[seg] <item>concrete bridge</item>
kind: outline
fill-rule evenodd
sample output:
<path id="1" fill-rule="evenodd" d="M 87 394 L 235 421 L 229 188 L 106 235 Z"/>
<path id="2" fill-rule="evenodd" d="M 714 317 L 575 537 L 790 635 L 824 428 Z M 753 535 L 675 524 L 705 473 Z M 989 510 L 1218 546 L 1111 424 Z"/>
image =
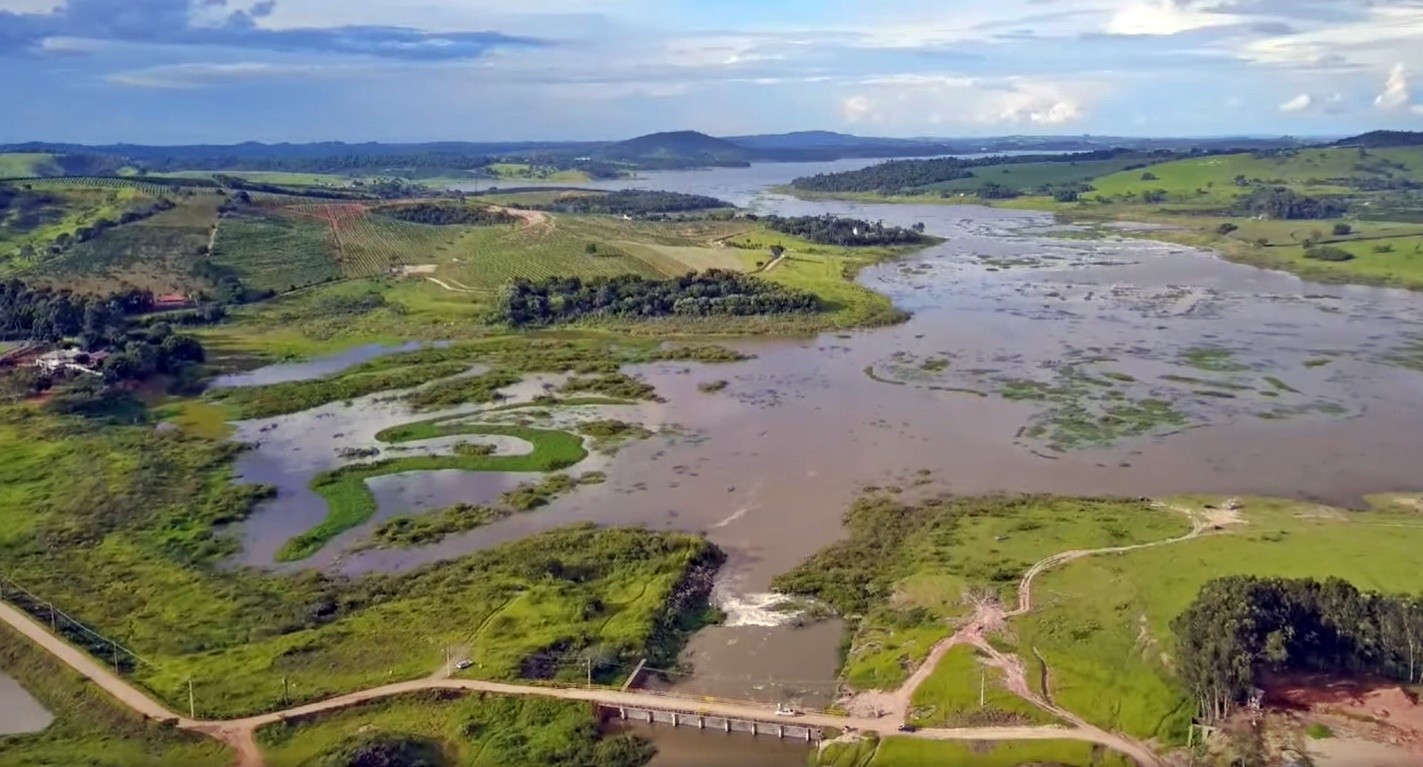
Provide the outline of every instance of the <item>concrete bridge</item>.
<path id="1" fill-rule="evenodd" d="M 679 707 L 668 701 L 668 705 L 652 705 L 642 704 L 636 707 L 598 703 L 597 707 L 601 715 L 622 720 L 693 728 L 731 733 L 747 733 L 751 735 L 818 742 L 823 739 L 824 734 L 821 728 L 804 723 L 799 723 L 792 717 L 775 720 L 736 717 Z"/>

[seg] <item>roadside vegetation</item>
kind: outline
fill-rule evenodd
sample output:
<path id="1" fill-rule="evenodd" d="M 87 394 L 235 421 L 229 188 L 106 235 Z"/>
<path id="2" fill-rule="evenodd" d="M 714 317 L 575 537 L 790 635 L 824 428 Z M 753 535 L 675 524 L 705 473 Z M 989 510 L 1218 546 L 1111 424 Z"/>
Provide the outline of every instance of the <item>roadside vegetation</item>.
<path id="1" fill-rule="evenodd" d="M 388 765 L 440 767 L 486 764 L 507 767 L 642 767 L 656 753 L 650 743 L 630 735 L 603 736 L 593 715 L 584 704 L 535 699 L 515 699 L 440 691 L 394 698 L 326 715 L 288 721 L 259 730 L 258 741 L 270 767 L 349 767 L 353 765 Z"/>

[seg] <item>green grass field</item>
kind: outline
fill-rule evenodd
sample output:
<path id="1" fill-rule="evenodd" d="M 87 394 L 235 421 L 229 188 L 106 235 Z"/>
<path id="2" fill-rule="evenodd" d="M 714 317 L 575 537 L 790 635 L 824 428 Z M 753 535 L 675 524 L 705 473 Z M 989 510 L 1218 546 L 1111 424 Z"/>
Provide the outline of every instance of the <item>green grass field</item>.
<path id="1" fill-rule="evenodd" d="M 214 265 L 232 272 L 250 289 L 284 292 L 337 279 L 342 275 L 333 252 L 329 227 L 311 220 L 275 215 L 242 215 L 225 217 L 220 224 L 211 261 Z"/>
<path id="2" fill-rule="evenodd" d="M 185 733 L 151 722 L 134 713 L 7 626 L 0 626 L 0 671 L 16 680 L 55 716 L 55 720 L 44 732 L 0 738 L 0 763 L 10 767 L 57 767 L 61 765 L 84 765 L 88 767 L 166 767 L 173 764 L 188 767 L 226 767 L 232 763 L 233 753 L 207 737 Z"/>
<path id="3" fill-rule="evenodd" d="M 54 155 L 41 153 L 0 153 L 0 179 L 11 178 L 26 178 L 49 175 L 57 169 L 54 165 Z"/>
<path id="4" fill-rule="evenodd" d="M 1097 178 L 1091 182 L 1095 190 L 1083 196 L 1090 197 L 1138 196 L 1144 190 L 1166 189 L 1171 203 L 1221 204 L 1229 202 L 1244 191 L 1234 183 L 1237 176 L 1269 185 L 1285 185 L 1312 195 L 1336 194 L 1348 191 L 1351 178 L 1381 175 L 1363 170 L 1381 160 L 1401 165 L 1402 169 L 1392 170 L 1399 177 L 1423 182 L 1423 148 L 1369 150 L 1367 158 L 1361 158 L 1356 149 L 1313 149 L 1275 156 L 1243 154 L 1186 159 L 1155 165 L 1143 170 L 1126 171 Z M 1158 178 L 1148 180 L 1142 177 L 1148 172 Z"/>
<path id="5" fill-rule="evenodd" d="M 440 767 L 631 767 L 609 760 L 612 741 L 600 741 L 597 722 L 586 705 L 534 699 L 515 699 L 442 692 L 396 698 L 328 715 L 270 726 L 258 732 L 258 741 L 270 767 L 325 767 L 322 757 L 357 739 L 383 736 L 413 736 L 440 744 L 443 757 Z"/>
<path id="6" fill-rule="evenodd" d="M 238 169 L 225 169 L 217 171 L 180 171 L 152 174 L 158 177 L 168 178 L 211 179 L 215 176 L 229 176 L 243 179 L 256 184 L 338 187 L 349 187 L 356 178 L 333 174 L 322 174 L 270 171 L 254 171 Z"/>
<path id="7" fill-rule="evenodd" d="M 922 686 L 913 695 L 910 722 L 923 727 L 963 727 L 1050 724 L 1055 723 L 1055 718 L 1031 703 L 1011 693 L 1003 684 L 1001 670 L 985 667 L 978 662 L 975 648 L 963 644 L 950 650 Z"/>
<path id="8" fill-rule="evenodd" d="M 1423 575 L 1399 566 L 1423 541 L 1423 525 L 1414 508 L 1398 506 L 1363 512 L 1343 511 L 1309 504 L 1265 499 L 1246 500 L 1245 523 L 1220 534 L 1181 544 L 1079 561 L 1043 576 L 1036 585 L 1040 606 L 1013 626 L 1023 647 L 1036 647 L 1047 660 L 1054 701 L 1098 725 L 1140 737 L 1183 741 L 1192 706 L 1170 672 L 1173 638 L 1168 623 L 1190 603 L 1206 580 L 1237 574 L 1306 578 L 1340 577 L 1363 589 L 1413 593 L 1423 588 Z M 1186 500 L 1182 503 L 1218 502 L 1213 499 Z"/>
<path id="9" fill-rule="evenodd" d="M 988 166 L 971 168 L 974 177 L 949 181 L 916 188 L 910 192 L 931 194 L 940 193 L 972 193 L 987 183 L 995 183 L 1007 187 L 1029 191 L 1045 185 L 1063 185 L 1089 181 L 1123 171 L 1126 166 L 1143 164 L 1142 158 L 1124 158 L 1108 160 L 1007 164 L 999 166 Z"/>
<path id="10" fill-rule="evenodd" d="M 924 767 L 928 765 L 951 765 L 955 767 L 1022 767 L 1026 765 L 1060 765 L 1064 767 L 1130 767 L 1131 762 L 1109 752 L 1101 752 L 1090 744 L 1071 741 L 1048 741 L 1013 743 L 975 743 L 941 742 L 892 737 L 881 742 L 877 754 L 868 767 Z"/>
<path id="11" fill-rule="evenodd" d="M 487 166 L 487 170 L 499 178 L 504 179 L 538 180 L 553 183 L 583 183 L 590 180 L 589 175 L 583 171 L 575 170 L 561 170 L 546 166 L 533 165 L 526 163 L 495 163 Z"/>

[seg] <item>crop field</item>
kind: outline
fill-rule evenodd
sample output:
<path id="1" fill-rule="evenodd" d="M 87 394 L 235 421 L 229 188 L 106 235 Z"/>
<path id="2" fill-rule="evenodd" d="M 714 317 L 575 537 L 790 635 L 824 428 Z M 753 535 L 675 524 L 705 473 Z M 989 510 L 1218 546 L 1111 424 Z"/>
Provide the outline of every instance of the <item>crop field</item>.
<path id="1" fill-rule="evenodd" d="M 335 187 L 350 186 L 354 178 L 332 174 L 322 174 L 270 171 L 253 171 L 237 169 L 224 169 L 213 171 L 182 171 L 154 174 L 166 178 L 199 179 L 210 180 L 219 175 L 240 178 L 253 183 L 306 186 L 322 186 Z"/>
<path id="2" fill-rule="evenodd" d="M 11 268 L 23 268 L 36 265 L 48 257 L 51 246 L 57 239 L 104 219 L 117 220 L 125 210 L 148 199 L 133 187 L 82 187 L 63 185 L 50 186 L 46 184 L 32 184 L 32 190 L 24 193 L 21 199 L 27 201 L 18 206 L 12 203 L 12 208 L 21 208 L 0 214 L 0 256 L 8 256 Z"/>
<path id="3" fill-rule="evenodd" d="M 1084 182 L 1123 171 L 1127 166 L 1143 164 L 1144 160 L 1140 157 L 1076 162 L 1053 162 L 1010 164 L 972 168 L 973 177 L 948 181 L 916 188 L 914 191 L 929 193 L 970 193 L 988 183 L 993 183 L 1027 192 L 1045 185 L 1057 185 Z"/>
<path id="4" fill-rule="evenodd" d="M 1302 578 L 1342 578 L 1361 588 L 1395 593 L 1423 591 L 1423 574 L 1415 568 L 1399 568 L 1397 562 L 1411 561 L 1423 540 L 1423 522 L 1412 509 L 1383 507 L 1368 512 L 1346 511 L 1307 503 L 1267 499 L 1245 499 L 1242 524 L 1186 543 L 1081 560 L 1045 574 L 1034 586 L 1040 602 L 1032 613 L 1013 622 L 1020 646 L 1037 648 L 1047 660 L 1054 702 L 1100 726 L 1143 738 L 1183 739 L 1192 706 L 1169 668 L 1175 640 L 1168 624 L 1194 600 L 1201 586 L 1209 580 L 1234 574 Z M 1179 505 L 1197 507 L 1220 499 L 1180 499 Z"/>
<path id="5" fill-rule="evenodd" d="M 140 194 L 151 196 L 171 195 L 189 187 L 176 187 L 144 180 L 140 178 L 96 177 L 55 177 L 33 182 L 32 186 L 37 189 L 51 188 L 60 189 L 78 187 L 96 189 L 119 189 L 134 190 Z M 201 187 L 190 187 L 196 189 L 201 189 Z"/>
<path id="6" fill-rule="evenodd" d="M 129 284 L 156 292 L 188 292 L 206 287 L 206 282 L 194 274 L 193 267 L 202 257 L 209 242 L 211 227 L 217 222 L 217 208 L 223 198 L 214 194 L 177 197 L 178 207 L 140 221 L 110 229 L 90 241 L 76 244 L 60 254 L 45 258 L 25 275 L 75 290 L 100 292 L 111 289 L 114 284 Z"/>
<path id="7" fill-rule="evenodd" d="M 212 261 L 215 265 L 232 270 L 244 285 L 252 289 L 283 292 L 336 279 L 342 275 L 332 251 L 329 228 L 311 220 L 275 215 L 244 215 L 226 217 L 219 226 Z"/>
<path id="8" fill-rule="evenodd" d="M 399 267 L 438 263 L 442 249 L 448 249 L 460 233 L 460 227 L 446 227 L 404 222 L 377 215 L 370 215 L 342 220 L 337 226 L 343 255 L 342 268 L 347 276 L 364 276 L 387 273 Z"/>

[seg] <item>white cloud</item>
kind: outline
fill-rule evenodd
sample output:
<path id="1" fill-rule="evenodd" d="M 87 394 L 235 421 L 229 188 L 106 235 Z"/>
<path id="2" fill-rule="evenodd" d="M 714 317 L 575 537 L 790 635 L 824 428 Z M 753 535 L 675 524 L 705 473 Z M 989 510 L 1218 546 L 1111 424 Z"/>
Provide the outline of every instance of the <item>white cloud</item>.
<path id="1" fill-rule="evenodd" d="M 269 62 L 233 62 L 227 63 L 202 62 L 157 66 L 114 73 L 105 78 L 111 83 L 131 87 L 158 89 L 189 89 L 227 83 L 257 80 L 266 78 L 308 76 L 334 71 L 332 67 L 301 64 L 284 64 Z"/>
<path id="2" fill-rule="evenodd" d="M 1229 14 L 1194 10 L 1180 0 L 1139 0 L 1126 3 L 1114 13 L 1106 27 L 1108 33 L 1122 35 L 1165 36 L 1215 26 L 1221 26 L 1237 22 L 1239 18 Z"/>
<path id="3" fill-rule="evenodd" d="M 853 93 L 841 101 L 841 113 L 847 122 L 904 127 L 922 127 L 948 125 L 1011 126 L 1059 126 L 1077 122 L 1085 118 L 1095 100 L 1105 89 L 1101 84 L 1088 82 L 1059 82 L 1029 78 L 1007 78 L 995 80 L 981 80 L 953 75 L 890 75 L 865 78 L 858 84 L 872 87 L 868 91 Z"/>
<path id="4" fill-rule="evenodd" d="M 1397 63 L 1392 69 L 1385 83 L 1384 89 L 1375 100 L 1375 105 L 1379 108 L 1385 110 L 1397 110 L 1408 106 L 1410 102 L 1410 92 L 1407 71 L 1403 64 Z"/>
<path id="5" fill-rule="evenodd" d="M 1303 93 L 1281 104 L 1278 108 L 1284 112 L 1300 112 L 1308 110 L 1314 105 L 1315 99 L 1311 94 Z"/>

